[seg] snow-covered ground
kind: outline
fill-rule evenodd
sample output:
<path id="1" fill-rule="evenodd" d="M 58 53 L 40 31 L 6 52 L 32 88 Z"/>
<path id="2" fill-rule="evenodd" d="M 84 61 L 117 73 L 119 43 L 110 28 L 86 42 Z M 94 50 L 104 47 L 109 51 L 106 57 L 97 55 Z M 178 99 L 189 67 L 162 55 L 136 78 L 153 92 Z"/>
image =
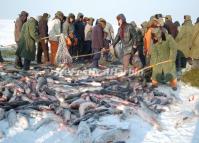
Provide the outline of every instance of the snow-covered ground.
<path id="1" fill-rule="evenodd" d="M 169 110 L 163 113 L 159 116 L 161 125 L 163 129 L 161 132 L 157 130 L 137 116 L 133 115 L 126 120 L 121 120 L 118 115 L 112 115 L 103 117 L 98 121 L 97 125 L 107 125 L 113 127 L 126 127 L 130 126 L 130 138 L 127 139 L 127 143 L 199 143 L 199 118 L 195 118 L 189 122 L 185 122 L 181 127 L 175 128 L 176 122 L 182 119 L 182 115 L 186 115 L 187 112 L 193 112 L 195 105 L 195 103 L 199 102 L 199 89 L 184 85 L 184 84 L 180 82 L 178 90 L 174 92 L 168 87 L 164 85 L 160 86 L 159 90 L 169 94 L 172 92 L 181 99 L 178 103 L 175 103 L 169 107 Z M 5 143 L 19 143 L 23 142 L 34 143 L 76 143 L 77 137 L 74 130 L 69 127 L 61 127 L 60 125 L 53 122 L 49 124 L 43 126 L 36 131 L 26 130 L 19 128 L 9 128 L 6 120 L 2 120 L 4 121 L 0 121 L 0 129 L 5 132 L 7 136 L 0 141 L 0 142 Z M 94 139 L 104 131 L 100 129 L 96 129 L 92 134 Z M 196 98 L 192 101 L 188 100 L 192 96 Z"/>

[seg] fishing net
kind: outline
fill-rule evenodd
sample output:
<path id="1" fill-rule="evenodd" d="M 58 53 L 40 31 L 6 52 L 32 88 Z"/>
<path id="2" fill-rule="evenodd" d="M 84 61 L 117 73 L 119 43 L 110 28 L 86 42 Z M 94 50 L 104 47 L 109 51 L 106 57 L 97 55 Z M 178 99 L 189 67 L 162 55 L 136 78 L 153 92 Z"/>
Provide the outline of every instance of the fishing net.
<path id="1" fill-rule="evenodd" d="M 58 65 L 61 64 L 70 64 L 68 65 L 72 64 L 72 58 L 68 51 L 68 49 L 66 43 L 65 37 L 64 34 L 61 34 L 60 38 L 59 39 L 59 43 L 58 50 L 56 56 L 56 62 Z"/>

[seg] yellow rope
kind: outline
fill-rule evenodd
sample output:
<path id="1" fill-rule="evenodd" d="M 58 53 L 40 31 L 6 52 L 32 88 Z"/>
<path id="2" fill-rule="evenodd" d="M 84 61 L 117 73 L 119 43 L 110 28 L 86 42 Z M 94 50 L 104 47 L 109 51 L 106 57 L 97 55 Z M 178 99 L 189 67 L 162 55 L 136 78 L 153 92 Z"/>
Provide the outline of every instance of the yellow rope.
<path id="1" fill-rule="evenodd" d="M 137 72 L 130 75 L 128 76 L 130 77 L 135 75 L 139 73 L 144 71 L 145 70 L 150 69 L 156 66 L 167 63 L 172 62 L 172 60 L 165 60 L 167 61 L 159 62 L 159 63 L 148 66 L 137 71 Z"/>
<path id="2" fill-rule="evenodd" d="M 90 56 L 95 55 L 101 53 L 101 51 L 98 52 L 96 52 L 91 54 L 87 54 L 76 56 L 71 57 L 73 58 L 77 58 Z"/>

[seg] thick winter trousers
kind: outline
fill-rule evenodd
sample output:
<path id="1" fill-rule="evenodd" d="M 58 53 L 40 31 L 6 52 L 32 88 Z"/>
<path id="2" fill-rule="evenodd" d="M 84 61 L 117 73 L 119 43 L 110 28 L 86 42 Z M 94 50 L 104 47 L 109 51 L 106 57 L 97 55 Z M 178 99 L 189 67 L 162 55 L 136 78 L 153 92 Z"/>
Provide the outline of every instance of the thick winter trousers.
<path id="1" fill-rule="evenodd" d="M 49 50 L 48 43 L 45 43 L 45 40 L 41 40 L 43 41 L 40 41 L 38 46 L 37 53 L 37 62 L 38 64 L 42 63 L 42 53 L 44 53 L 44 63 L 49 62 Z"/>
<path id="2" fill-rule="evenodd" d="M 50 61 L 52 65 L 55 65 L 56 60 L 55 62 L 56 58 L 55 60 L 58 48 L 58 42 L 56 41 L 50 41 L 51 47 L 51 57 Z"/>

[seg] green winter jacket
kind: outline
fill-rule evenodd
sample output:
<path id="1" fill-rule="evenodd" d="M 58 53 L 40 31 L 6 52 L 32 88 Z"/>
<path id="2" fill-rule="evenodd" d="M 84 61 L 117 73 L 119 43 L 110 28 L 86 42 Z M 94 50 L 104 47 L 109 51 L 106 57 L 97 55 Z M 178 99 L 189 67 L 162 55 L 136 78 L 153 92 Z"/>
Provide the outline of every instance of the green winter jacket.
<path id="1" fill-rule="evenodd" d="M 35 60 L 35 56 L 36 48 L 35 43 L 39 41 L 38 30 L 38 22 L 33 18 L 31 18 L 25 23 L 24 24 L 21 31 L 19 43 L 19 47 L 16 52 L 16 56 L 17 54 L 18 56 L 28 60 L 33 61 Z"/>
<path id="2" fill-rule="evenodd" d="M 180 56 L 188 58 L 189 56 L 190 58 L 190 51 L 189 46 L 190 48 L 192 34 L 193 30 L 193 26 L 191 21 L 186 21 L 180 29 L 180 30 L 176 38 L 176 41 L 178 45 L 178 50 L 182 52 L 183 54 L 184 55 L 180 55 Z"/>
<path id="3" fill-rule="evenodd" d="M 176 73 L 175 62 L 177 50 L 177 45 L 175 41 L 172 36 L 171 36 L 167 34 L 166 37 L 166 41 L 164 41 L 154 44 L 152 50 L 150 63 L 151 65 L 155 65 L 153 68 L 152 77 L 153 80 L 159 81 L 159 77 L 164 73 L 166 81 L 166 82 L 172 80 L 176 78 Z M 167 61 L 168 60 L 172 60 L 172 62 L 164 63 L 165 64 L 156 65 L 161 62 Z"/>
<path id="4" fill-rule="evenodd" d="M 190 57 L 194 59 L 199 59 L 199 23 L 195 25 L 193 30 L 193 34 L 191 40 L 191 44 L 190 48 L 191 48 L 190 54 L 191 56 Z"/>

